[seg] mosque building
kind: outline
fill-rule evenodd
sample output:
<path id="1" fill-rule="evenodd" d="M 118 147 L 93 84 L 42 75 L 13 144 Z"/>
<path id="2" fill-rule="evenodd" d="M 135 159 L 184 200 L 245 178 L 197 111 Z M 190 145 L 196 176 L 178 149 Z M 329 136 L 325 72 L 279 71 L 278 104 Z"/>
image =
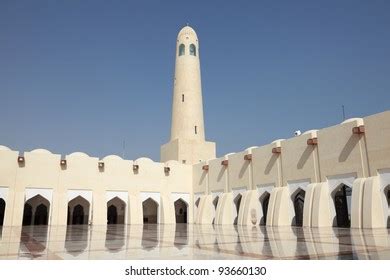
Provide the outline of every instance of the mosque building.
<path id="1" fill-rule="evenodd" d="M 310 130 L 290 139 L 279 139 L 261 147 L 251 147 L 243 151 L 216 158 L 216 143 L 206 141 L 202 98 L 199 43 L 196 32 L 187 25 L 178 34 L 176 46 L 176 57 L 172 105 L 172 120 L 170 141 L 161 147 L 161 162 L 155 162 L 147 158 L 128 160 L 115 155 L 110 155 L 100 159 L 81 152 L 64 155 L 56 154 L 44 149 L 37 149 L 27 152 L 15 151 L 0 145 L 0 226 L 89 224 L 94 225 L 117 224 L 171 224 L 178 223 L 223 225 L 227 224 L 281 226 L 318 227 L 385 228 L 390 225 L 390 111 L 362 118 L 349 119 L 340 124 L 319 130 Z"/>

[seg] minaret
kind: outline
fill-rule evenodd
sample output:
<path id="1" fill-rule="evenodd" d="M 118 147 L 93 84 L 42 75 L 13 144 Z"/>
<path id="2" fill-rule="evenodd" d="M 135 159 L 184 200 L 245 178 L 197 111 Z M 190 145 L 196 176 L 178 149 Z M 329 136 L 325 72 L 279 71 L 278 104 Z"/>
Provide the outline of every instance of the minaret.
<path id="1" fill-rule="evenodd" d="M 176 47 L 176 56 L 174 83 L 172 108 L 171 141 L 161 147 L 161 161 L 176 160 L 188 164 L 194 164 L 200 161 L 215 158 L 215 142 L 205 142 L 205 134 L 203 112 L 199 51 L 199 41 L 196 33 L 191 27 L 187 26 L 180 30 L 177 38 Z"/>

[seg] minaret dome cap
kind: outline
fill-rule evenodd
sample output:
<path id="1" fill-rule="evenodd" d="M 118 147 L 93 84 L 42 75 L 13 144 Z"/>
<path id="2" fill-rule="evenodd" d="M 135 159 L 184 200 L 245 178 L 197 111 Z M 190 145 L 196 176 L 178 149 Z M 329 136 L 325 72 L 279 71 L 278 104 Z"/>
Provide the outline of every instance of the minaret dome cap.
<path id="1" fill-rule="evenodd" d="M 191 37 L 197 39 L 197 35 L 195 31 L 192 27 L 188 26 L 186 26 L 182 28 L 178 34 L 178 38 L 183 37 L 181 36 Z"/>

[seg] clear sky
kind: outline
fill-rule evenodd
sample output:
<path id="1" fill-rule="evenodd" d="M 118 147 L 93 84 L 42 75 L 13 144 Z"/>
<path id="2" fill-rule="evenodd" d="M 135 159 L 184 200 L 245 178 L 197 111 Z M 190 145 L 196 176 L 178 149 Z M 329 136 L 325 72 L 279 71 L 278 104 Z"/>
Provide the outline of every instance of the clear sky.
<path id="1" fill-rule="evenodd" d="M 303 131 L 335 125 L 342 121 L 341 104 L 345 105 L 347 117 L 364 116 L 390 109 L 390 0 L 268 1 L 162 1 L 33 0 L 0 0 L 0 144 L 22 152 L 41 147 L 60 154 L 82 151 L 97 157 L 113 154 L 122 155 L 122 142 L 126 141 L 125 158 L 131 159 L 146 156 L 158 161 L 160 145 L 169 141 L 176 35 L 187 22 L 196 30 L 199 37 L 206 133 L 208 140 L 217 142 L 217 156 L 232 152 L 237 152 L 251 146 L 259 146 L 280 138 L 289 138 L 297 128 Z"/>

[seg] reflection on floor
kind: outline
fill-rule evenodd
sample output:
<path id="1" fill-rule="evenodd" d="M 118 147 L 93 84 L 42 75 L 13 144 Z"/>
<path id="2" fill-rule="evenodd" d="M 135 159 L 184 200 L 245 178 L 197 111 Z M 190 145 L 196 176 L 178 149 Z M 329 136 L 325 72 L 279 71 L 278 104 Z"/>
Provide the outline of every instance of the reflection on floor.
<path id="1" fill-rule="evenodd" d="M 294 227 L 266 227 L 189 225 L 185 224 L 167 225 L 148 224 L 127 226 L 121 225 L 93 226 L 83 225 L 59 226 L 50 226 L 0 227 L 0 259 L 390 259 L 390 229 L 363 230 L 357 229 L 328 228 L 314 229 Z"/>

